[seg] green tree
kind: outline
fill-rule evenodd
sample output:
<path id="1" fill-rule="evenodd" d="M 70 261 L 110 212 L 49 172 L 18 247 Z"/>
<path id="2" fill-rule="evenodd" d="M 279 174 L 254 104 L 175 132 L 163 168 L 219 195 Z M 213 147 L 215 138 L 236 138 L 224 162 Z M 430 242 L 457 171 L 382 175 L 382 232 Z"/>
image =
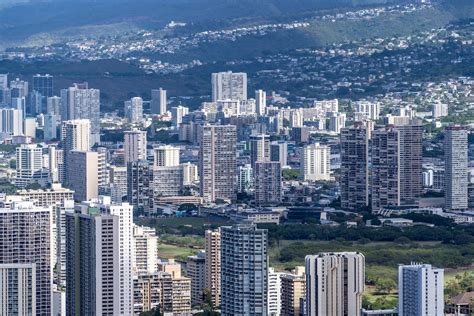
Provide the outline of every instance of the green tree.
<path id="1" fill-rule="evenodd" d="M 149 311 L 143 312 L 138 315 L 140 316 L 160 316 L 162 315 L 159 307 L 155 307 L 157 308 L 154 308 Z"/>
<path id="2" fill-rule="evenodd" d="M 386 278 L 381 278 L 383 279 L 378 279 L 376 282 L 376 289 L 378 293 L 390 294 L 396 287 L 397 286 L 394 280 Z"/>

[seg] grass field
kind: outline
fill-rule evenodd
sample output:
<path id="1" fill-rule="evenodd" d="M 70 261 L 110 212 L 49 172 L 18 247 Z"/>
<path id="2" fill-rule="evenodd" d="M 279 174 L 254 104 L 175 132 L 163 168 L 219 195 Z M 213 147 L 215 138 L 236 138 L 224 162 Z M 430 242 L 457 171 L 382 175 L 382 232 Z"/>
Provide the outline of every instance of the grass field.
<path id="1" fill-rule="evenodd" d="M 167 244 L 159 243 L 158 248 L 158 254 L 160 258 L 168 259 L 173 258 L 179 260 L 183 260 L 188 256 L 193 255 L 197 253 L 197 250 L 192 248 Z"/>

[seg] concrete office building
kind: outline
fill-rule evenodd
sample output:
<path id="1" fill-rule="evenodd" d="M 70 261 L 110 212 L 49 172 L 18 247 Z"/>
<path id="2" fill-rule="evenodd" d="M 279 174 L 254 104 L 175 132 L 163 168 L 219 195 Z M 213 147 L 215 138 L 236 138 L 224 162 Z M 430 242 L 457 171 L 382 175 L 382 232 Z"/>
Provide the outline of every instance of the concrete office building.
<path id="1" fill-rule="evenodd" d="M 219 100 L 247 100 L 247 73 L 233 73 L 230 71 L 227 72 L 213 73 L 211 78 L 212 84 L 212 101 L 216 102 Z"/>
<path id="2" fill-rule="evenodd" d="M 240 224 L 235 226 L 221 227 L 221 312 L 223 316 L 236 315 L 267 315 L 268 270 L 267 247 L 267 231 L 259 228 L 251 224 Z"/>
<path id="3" fill-rule="evenodd" d="M 23 110 L 8 108 L 0 109 L 0 132 L 9 134 L 13 136 L 20 135 L 24 135 L 23 124 L 23 117 L 24 113 Z"/>
<path id="4" fill-rule="evenodd" d="M 123 198 L 127 196 L 127 167 L 109 166 L 108 168 L 109 174 L 109 178 L 111 189 L 111 197 L 113 202 L 116 203 L 122 202 Z"/>
<path id="5" fill-rule="evenodd" d="M 154 166 L 161 167 L 174 167 L 179 165 L 180 161 L 180 148 L 168 145 L 163 145 L 165 146 L 161 146 L 153 148 L 154 158 Z"/>
<path id="6" fill-rule="evenodd" d="M 398 311 L 399 315 L 414 316 L 440 316 L 444 315 L 444 270 L 434 268 L 430 265 L 426 264 L 413 264 L 411 265 L 403 265 L 399 266 L 398 285 Z"/>
<path id="7" fill-rule="evenodd" d="M 57 116 L 59 121 L 61 121 L 61 98 L 57 96 L 52 96 L 47 98 L 47 102 L 46 113 Z"/>
<path id="8" fill-rule="evenodd" d="M 200 161 L 199 170 L 201 195 L 206 202 L 212 202 L 217 199 L 232 200 L 236 200 L 236 131 L 236 127 L 232 125 L 206 125 L 201 128 L 200 147 Z"/>
<path id="9" fill-rule="evenodd" d="M 452 126 L 445 129 L 444 147 L 445 159 L 445 191 L 445 208 L 449 210 L 464 210 L 468 208 L 468 130 L 459 126 Z"/>
<path id="10" fill-rule="evenodd" d="M 357 316 L 361 315 L 362 301 L 362 295 L 364 290 L 365 274 L 365 258 L 362 254 L 354 252 L 343 252 L 339 253 L 321 253 L 317 255 L 309 255 L 305 257 L 306 275 L 306 306 L 308 315 L 323 316 L 335 316 L 352 315 Z"/>
<path id="11" fill-rule="evenodd" d="M 5 274 L 0 274 L 0 281 L 8 279 L 8 283 L 1 283 L 13 290 L 5 292 L 0 297 L 0 311 L 5 315 L 19 315 L 21 309 L 27 316 L 30 309 L 33 315 L 50 316 L 52 311 L 52 276 L 51 253 L 52 227 L 51 208 L 43 208 L 35 206 L 32 202 L 15 202 L 8 208 L 0 208 L 0 255 L 0 268 Z"/>
<path id="12" fill-rule="evenodd" d="M 77 201 L 86 201 L 98 197 L 99 169 L 98 170 L 99 156 L 97 152 L 72 150 L 69 154 L 68 173 L 68 184 L 70 189 L 74 190 L 74 199 Z"/>
<path id="13" fill-rule="evenodd" d="M 205 235 L 205 277 L 204 288 L 210 292 L 213 302 L 214 306 L 219 306 L 221 301 L 221 235 L 220 230 L 206 230 Z"/>
<path id="14" fill-rule="evenodd" d="M 310 145 L 304 146 L 302 150 L 300 166 L 301 170 L 301 176 L 303 180 L 308 181 L 326 181 L 330 180 L 330 147 L 325 145 L 320 145 L 319 143 L 315 143 Z"/>
<path id="15" fill-rule="evenodd" d="M 183 185 L 190 185 L 195 184 L 199 180 L 198 173 L 198 167 L 194 164 L 187 162 L 188 163 L 184 163 L 180 164 L 183 170 Z"/>
<path id="16" fill-rule="evenodd" d="M 91 132 L 90 121 L 85 119 L 75 120 L 65 121 L 62 123 L 61 134 L 61 140 L 63 148 L 64 165 L 65 173 L 65 182 L 68 183 L 68 172 L 69 158 L 70 152 L 74 150 L 83 151 L 89 151 L 91 148 Z"/>
<path id="17" fill-rule="evenodd" d="M 124 132 L 124 160 L 126 165 L 130 162 L 140 160 L 147 160 L 147 132 L 136 129 L 132 129 L 134 130 Z"/>
<path id="18" fill-rule="evenodd" d="M 255 163 L 255 202 L 260 205 L 271 204 L 276 204 L 281 203 L 282 199 L 282 180 L 280 162 L 274 161 L 259 161 Z"/>
<path id="19" fill-rule="evenodd" d="M 369 173 L 368 164 L 369 156 L 368 152 L 369 148 L 367 130 L 362 123 L 355 123 L 354 127 L 342 129 L 340 134 L 341 150 L 341 175 L 340 179 L 341 193 L 341 207 L 350 210 L 360 210 L 366 208 L 369 203 Z"/>

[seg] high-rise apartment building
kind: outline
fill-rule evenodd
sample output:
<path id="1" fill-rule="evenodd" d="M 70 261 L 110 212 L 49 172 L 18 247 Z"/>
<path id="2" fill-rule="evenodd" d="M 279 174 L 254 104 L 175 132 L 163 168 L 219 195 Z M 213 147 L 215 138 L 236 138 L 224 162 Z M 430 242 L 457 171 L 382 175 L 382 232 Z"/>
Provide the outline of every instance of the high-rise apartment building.
<path id="1" fill-rule="evenodd" d="M 52 96 L 47 98 L 46 107 L 46 113 L 57 116 L 59 121 L 61 121 L 61 98 L 57 96 Z"/>
<path id="2" fill-rule="evenodd" d="M 133 227 L 134 256 L 133 265 L 132 269 L 134 273 L 153 273 L 157 271 L 158 257 L 158 238 L 156 235 L 156 230 L 153 228 L 135 225 Z"/>
<path id="3" fill-rule="evenodd" d="M 414 316 L 440 316 L 444 315 L 444 270 L 434 268 L 430 265 L 426 264 L 414 264 L 412 265 L 403 265 L 399 266 L 398 285 L 398 311 L 399 315 Z"/>
<path id="4" fill-rule="evenodd" d="M 70 88 L 61 90 L 61 120 L 69 120 L 86 119 L 90 121 L 90 140 L 91 144 L 99 143 L 100 137 L 100 90 L 96 89 L 89 89 L 87 83 L 75 84 Z"/>
<path id="5" fill-rule="evenodd" d="M 282 306 L 281 298 L 281 294 L 282 290 L 281 285 L 281 277 L 283 274 L 283 272 L 277 272 L 272 268 L 268 268 L 268 275 L 267 310 L 267 316 L 281 316 L 281 304 Z"/>
<path id="6" fill-rule="evenodd" d="M 147 160 L 147 132 L 135 129 L 124 132 L 124 160 L 126 165 L 130 162 L 140 160 Z"/>
<path id="7" fill-rule="evenodd" d="M 32 183 L 38 183 L 41 185 L 45 185 L 48 181 L 49 176 L 48 171 L 44 168 L 43 163 L 43 149 L 35 144 L 22 144 L 21 146 L 16 148 L 16 176 L 14 180 L 16 186 L 23 188 Z"/>
<path id="8" fill-rule="evenodd" d="M 422 189 L 422 138 L 423 130 L 421 125 L 416 121 L 411 121 L 410 125 L 388 125 L 384 128 L 374 131 L 372 137 L 372 209 L 375 210 L 386 207 L 414 207 L 418 206 L 419 201 Z"/>
<path id="9" fill-rule="evenodd" d="M 122 202 L 123 198 L 127 196 L 127 167 L 110 166 L 108 167 L 109 175 L 109 180 L 111 188 L 111 197 L 113 202 L 117 203 Z"/>
<path id="10" fill-rule="evenodd" d="M 276 161 L 257 161 L 255 164 L 255 202 L 260 205 L 271 204 L 279 204 L 282 200 L 282 182 L 281 169 L 280 162 Z"/>
<path id="11" fill-rule="evenodd" d="M 306 181 L 325 181 L 330 180 L 330 147 L 325 145 L 321 145 L 318 143 L 305 146 L 302 149 L 300 165 L 301 171 L 301 177 Z"/>
<path id="12" fill-rule="evenodd" d="M 161 88 L 157 90 L 154 90 L 156 89 L 151 90 L 151 100 L 150 105 L 152 114 L 157 114 L 164 115 L 167 111 L 167 91 Z"/>
<path id="13" fill-rule="evenodd" d="M 317 255 L 309 255 L 305 257 L 306 275 L 306 301 L 307 315 L 322 316 L 330 315 L 335 316 L 353 315 L 357 316 L 361 315 L 362 301 L 362 295 L 364 290 L 365 274 L 365 258 L 362 254 L 354 252 L 342 252 L 340 253 L 321 253 Z"/>
<path id="14" fill-rule="evenodd" d="M 165 146 L 161 146 L 153 148 L 154 158 L 154 166 L 159 167 L 174 167 L 179 165 L 180 161 L 180 148 L 168 145 L 163 145 Z"/>
<path id="15" fill-rule="evenodd" d="M 236 200 L 236 127 L 232 125 L 206 125 L 201 128 L 200 147 L 200 163 L 199 170 L 201 195 L 206 202 L 212 202 L 217 199 Z"/>
<path id="16" fill-rule="evenodd" d="M 133 294 L 132 265 L 134 255 L 133 252 L 134 247 L 133 242 L 133 207 L 127 203 L 122 203 L 112 204 L 110 197 L 102 196 L 96 202 L 89 204 L 93 207 L 98 207 L 101 213 L 119 217 L 118 228 L 119 247 L 118 256 L 118 271 L 113 271 L 117 274 L 119 274 L 118 282 L 119 286 L 118 295 L 118 302 L 114 303 L 119 305 L 118 311 L 120 315 L 131 315 L 133 310 L 132 300 Z"/>
<path id="17" fill-rule="evenodd" d="M 66 289 L 66 311 L 68 315 L 120 315 L 119 308 L 119 251 L 120 245 L 119 228 L 120 217 L 108 214 L 101 214 L 98 208 L 85 205 L 77 205 L 75 213 L 66 213 Z"/>
<path id="18" fill-rule="evenodd" d="M 233 73 L 230 71 L 227 72 L 213 73 L 212 76 L 212 101 L 215 102 L 219 100 L 247 100 L 247 73 Z"/>
<path id="19" fill-rule="evenodd" d="M 221 235 L 220 230 L 206 230 L 205 235 L 205 277 L 204 286 L 205 290 L 209 292 L 211 296 L 214 305 L 219 307 L 221 296 Z"/>
<path id="20" fill-rule="evenodd" d="M 0 313 L 7 315 L 29 315 L 30 310 L 32 315 L 50 316 L 52 312 L 52 292 L 51 235 L 52 227 L 51 208 L 43 208 L 35 206 L 32 202 L 17 202 L 12 204 L 10 208 L 0 208 L 0 268 L 4 273 L 0 274 L 0 280 L 9 282 L 3 284 L 2 289 L 8 288 L 13 291 L 4 291 L 0 297 Z"/>
<path id="21" fill-rule="evenodd" d="M 163 312 L 172 312 L 173 304 L 173 291 L 172 274 L 165 272 L 157 272 L 153 273 L 141 273 L 133 276 L 133 284 L 134 294 L 133 298 L 134 306 L 134 315 L 149 311 L 155 308 L 159 308 Z"/>
<path id="22" fill-rule="evenodd" d="M 37 315 L 36 298 L 36 263 L 14 263 L 6 264 L 0 263 L 0 283 L 2 287 L 0 299 L 0 315 Z"/>
<path id="23" fill-rule="evenodd" d="M 445 191 L 445 208 L 449 210 L 464 210 L 468 208 L 468 133 L 467 129 L 459 126 L 452 126 L 445 129 L 444 147 L 445 159 Z"/>
<path id="24" fill-rule="evenodd" d="M 99 159 L 98 161 L 99 156 L 97 152 L 72 150 L 69 154 L 68 173 L 67 177 L 69 186 L 74 192 L 74 199 L 77 201 L 86 201 L 98 197 L 99 170 L 98 167 Z"/>
<path id="25" fill-rule="evenodd" d="M 153 176 L 152 169 L 149 162 L 146 160 L 138 160 L 127 164 L 127 194 L 128 202 L 133 206 L 136 211 L 143 212 L 150 212 L 153 207 L 152 185 L 153 181 Z"/>
<path id="26" fill-rule="evenodd" d="M 306 279 L 304 273 L 304 267 L 297 267 L 293 273 L 283 273 L 280 278 L 281 280 L 281 315 L 302 315 L 304 310 L 301 303 L 306 297 Z"/>
<path id="27" fill-rule="evenodd" d="M 359 210 L 367 207 L 369 202 L 369 173 L 368 164 L 369 160 L 368 149 L 369 148 L 367 130 L 361 123 L 356 123 L 354 127 L 342 129 L 340 134 L 341 150 L 341 175 L 340 179 L 341 193 L 341 207 L 345 209 L 354 210 Z"/>
<path id="28" fill-rule="evenodd" d="M 270 136 L 265 134 L 256 134 L 250 136 L 250 155 L 252 168 L 256 169 L 255 168 L 255 163 L 258 161 L 265 161 L 270 160 Z"/>
<path id="29" fill-rule="evenodd" d="M 256 112 L 258 116 L 264 116 L 266 113 L 266 92 L 263 90 L 256 90 L 255 92 L 256 108 Z"/>
<path id="30" fill-rule="evenodd" d="M 124 102 L 124 110 L 125 116 L 129 123 L 136 124 L 138 124 L 142 122 L 143 118 L 143 99 L 140 97 L 134 97 L 129 100 Z"/>
<path id="31" fill-rule="evenodd" d="M 19 190 L 15 193 L 28 201 L 32 201 L 37 207 L 43 207 L 45 208 L 54 205 L 61 204 L 65 200 L 73 200 L 74 191 L 67 188 L 62 187 L 60 183 L 53 183 L 50 188 L 44 189 L 27 189 Z"/>
<path id="32" fill-rule="evenodd" d="M 221 227 L 221 312 L 223 316 L 238 315 L 267 315 L 268 268 L 267 249 L 267 231 L 264 229 L 260 229 L 251 224 L 241 224 L 229 227 Z"/>
<path id="33" fill-rule="evenodd" d="M 54 247 L 52 247 L 54 271 L 54 280 L 56 285 L 65 286 L 66 282 L 66 213 L 70 212 L 74 212 L 74 200 L 70 199 L 65 199 L 60 202 L 53 204 L 53 210 L 52 214 L 53 220 L 53 241 Z"/>
<path id="34" fill-rule="evenodd" d="M 191 280 L 191 302 L 192 306 L 198 305 L 203 302 L 204 289 L 205 279 L 205 252 L 201 251 L 197 255 L 189 256 L 187 258 L 186 267 L 187 271 L 187 275 Z"/>

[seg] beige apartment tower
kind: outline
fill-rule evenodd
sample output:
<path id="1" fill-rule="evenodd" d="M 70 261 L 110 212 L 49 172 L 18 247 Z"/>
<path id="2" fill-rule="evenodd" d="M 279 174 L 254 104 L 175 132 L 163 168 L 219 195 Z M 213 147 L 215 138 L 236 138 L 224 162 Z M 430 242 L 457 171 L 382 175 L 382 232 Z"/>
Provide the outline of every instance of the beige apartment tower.
<path id="1" fill-rule="evenodd" d="M 221 237 L 220 230 L 207 230 L 205 233 L 205 274 L 204 287 L 206 291 L 209 291 L 213 300 L 215 306 L 220 306 L 221 284 Z"/>
<path id="2" fill-rule="evenodd" d="M 305 259 L 306 281 L 306 301 L 307 315 L 318 316 L 343 316 L 347 315 L 360 316 L 362 305 L 362 295 L 364 290 L 365 274 L 365 257 L 361 253 L 351 252 L 341 252 L 339 253 L 321 253 L 317 255 L 308 255 Z"/>

